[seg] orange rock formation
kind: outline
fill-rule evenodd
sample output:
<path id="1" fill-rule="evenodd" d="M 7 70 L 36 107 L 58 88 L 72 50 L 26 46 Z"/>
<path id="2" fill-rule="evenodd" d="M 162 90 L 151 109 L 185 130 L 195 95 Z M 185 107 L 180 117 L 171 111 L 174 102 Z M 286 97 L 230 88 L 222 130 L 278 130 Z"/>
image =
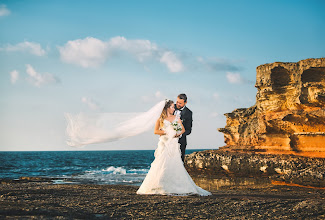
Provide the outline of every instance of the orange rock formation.
<path id="1" fill-rule="evenodd" d="M 256 104 L 249 108 L 236 109 L 231 113 L 226 113 L 227 123 L 225 128 L 217 129 L 224 134 L 226 146 L 220 149 L 227 150 L 251 150 L 256 152 L 277 153 L 281 154 L 286 153 L 309 156 L 325 157 L 325 58 L 311 59 L 302 60 L 296 63 L 291 63 L 277 62 L 269 64 L 265 64 L 257 67 L 256 87 L 258 90 L 256 97 Z"/>

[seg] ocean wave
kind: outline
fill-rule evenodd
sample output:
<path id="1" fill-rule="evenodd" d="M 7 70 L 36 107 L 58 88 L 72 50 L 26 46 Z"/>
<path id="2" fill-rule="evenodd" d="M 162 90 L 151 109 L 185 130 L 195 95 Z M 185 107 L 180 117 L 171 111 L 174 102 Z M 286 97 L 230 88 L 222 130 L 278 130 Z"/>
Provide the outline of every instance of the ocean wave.
<path id="1" fill-rule="evenodd" d="M 149 170 L 150 169 L 142 168 L 130 168 L 128 169 L 124 167 L 120 166 L 114 167 L 115 166 L 110 166 L 106 168 L 87 170 L 81 173 L 73 175 L 74 176 L 65 176 L 65 178 L 71 180 L 71 181 L 95 183 L 100 184 L 126 184 L 137 185 L 141 184 Z M 63 183 L 63 184 L 67 181 L 59 182 L 61 181 L 55 183 L 59 184 L 57 183 Z"/>
<path id="2" fill-rule="evenodd" d="M 150 169 L 130 169 L 130 171 L 129 169 L 130 173 L 141 174 L 147 174 L 149 170 Z"/>
<path id="3" fill-rule="evenodd" d="M 106 172 L 107 172 L 115 174 L 125 174 L 127 173 L 126 169 L 125 169 L 121 167 L 117 167 L 111 166 L 105 169 L 100 170 Z"/>
<path id="4" fill-rule="evenodd" d="M 88 172 L 96 174 L 95 173 L 113 174 L 120 174 L 124 175 L 129 174 L 147 174 L 149 170 L 150 169 L 143 169 L 145 168 L 138 169 L 132 168 L 134 169 L 128 169 L 121 167 L 117 167 L 111 166 L 105 169 L 98 170 L 88 171 Z"/>

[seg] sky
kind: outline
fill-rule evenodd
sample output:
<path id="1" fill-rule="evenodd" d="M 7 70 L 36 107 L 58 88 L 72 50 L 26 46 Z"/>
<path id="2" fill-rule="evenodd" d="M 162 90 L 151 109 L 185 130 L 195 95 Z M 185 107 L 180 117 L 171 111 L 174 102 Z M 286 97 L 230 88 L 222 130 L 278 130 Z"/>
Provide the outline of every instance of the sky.
<path id="1" fill-rule="evenodd" d="M 188 136 L 188 149 L 216 149 L 225 145 L 223 135 L 216 130 L 225 126 L 226 118 L 223 114 L 231 112 L 237 108 L 246 108 L 255 104 L 256 90 L 255 86 L 256 67 L 262 64 L 276 62 L 297 62 L 304 59 L 324 57 L 325 53 L 325 1 L 310 0 L 220 1 L 207 1 L 176 0 L 156 1 L 134 0 L 106 1 L 75 0 L 70 1 L 16 0 L 0 1 L 0 151 L 91 150 L 152 150 L 156 148 L 158 136 L 153 134 L 153 130 L 137 136 L 111 143 L 88 145 L 81 149 L 72 148 L 66 144 L 66 122 L 63 113 L 144 112 L 165 98 L 176 100 L 177 94 L 186 93 L 188 97 L 187 107 L 193 111 L 193 127 L 192 134 Z"/>

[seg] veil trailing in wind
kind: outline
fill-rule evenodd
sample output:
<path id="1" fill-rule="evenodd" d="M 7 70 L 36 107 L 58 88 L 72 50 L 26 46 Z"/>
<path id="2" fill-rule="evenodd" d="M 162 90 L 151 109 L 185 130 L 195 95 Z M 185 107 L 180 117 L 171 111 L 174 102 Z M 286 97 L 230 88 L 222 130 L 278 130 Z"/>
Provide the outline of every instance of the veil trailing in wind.
<path id="1" fill-rule="evenodd" d="M 67 127 L 66 131 L 68 136 L 67 145 L 74 147 L 80 147 L 91 144 L 109 142 L 140 134 L 151 129 L 159 117 L 165 105 L 166 101 L 164 100 L 154 106 L 146 112 L 138 113 L 99 113 L 89 114 L 81 113 L 77 114 L 65 113 L 65 117 L 67 121 Z"/>

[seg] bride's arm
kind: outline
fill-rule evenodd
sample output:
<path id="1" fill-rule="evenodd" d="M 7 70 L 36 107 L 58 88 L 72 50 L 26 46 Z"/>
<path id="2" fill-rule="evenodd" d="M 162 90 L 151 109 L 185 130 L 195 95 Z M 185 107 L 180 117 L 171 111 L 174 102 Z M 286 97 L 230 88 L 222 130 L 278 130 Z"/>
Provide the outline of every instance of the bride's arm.
<path id="1" fill-rule="evenodd" d="M 161 130 L 160 127 L 160 123 L 159 118 L 156 122 L 154 132 L 154 134 L 161 135 L 165 135 L 166 134 L 165 131 Z"/>

